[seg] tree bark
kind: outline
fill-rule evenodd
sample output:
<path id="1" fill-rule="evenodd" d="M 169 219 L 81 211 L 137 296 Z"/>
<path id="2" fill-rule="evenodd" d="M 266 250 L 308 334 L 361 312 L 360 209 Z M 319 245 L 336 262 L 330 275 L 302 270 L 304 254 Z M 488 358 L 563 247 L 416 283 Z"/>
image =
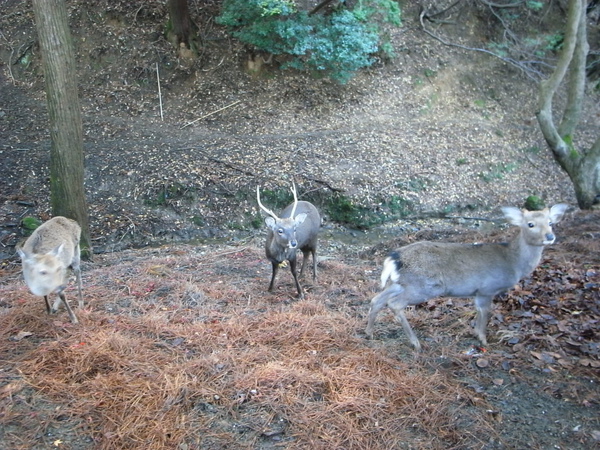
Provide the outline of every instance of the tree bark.
<path id="1" fill-rule="evenodd" d="M 541 131 L 557 162 L 570 178 L 573 184 L 578 204 L 581 209 L 591 209 L 600 193 L 600 137 L 590 149 L 586 150 L 576 148 L 573 136 L 581 116 L 586 84 L 585 64 L 589 48 L 587 40 L 586 17 L 586 0 L 570 0 L 563 49 L 560 55 L 554 72 L 549 79 L 540 83 L 538 109 L 537 116 Z M 567 100 L 561 123 L 557 127 L 554 122 L 552 101 L 567 72 L 569 76 L 567 87 Z"/>
<path id="2" fill-rule="evenodd" d="M 172 27 L 172 32 L 176 41 L 174 43 L 177 49 L 182 42 L 187 48 L 190 48 L 191 20 L 188 5 L 188 0 L 168 0 L 169 13 Z"/>
<path id="3" fill-rule="evenodd" d="M 56 216 L 60 215 L 76 220 L 82 228 L 81 245 L 83 256 L 91 256 L 92 250 L 90 237 L 88 212 L 84 186 L 84 162 L 82 121 L 78 93 L 73 45 L 68 24 L 67 11 L 64 0 L 33 0 L 33 6 L 37 31 L 40 45 L 46 89 L 50 128 L 51 145 L 50 164 L 50 190 L 52 213 Z"/>

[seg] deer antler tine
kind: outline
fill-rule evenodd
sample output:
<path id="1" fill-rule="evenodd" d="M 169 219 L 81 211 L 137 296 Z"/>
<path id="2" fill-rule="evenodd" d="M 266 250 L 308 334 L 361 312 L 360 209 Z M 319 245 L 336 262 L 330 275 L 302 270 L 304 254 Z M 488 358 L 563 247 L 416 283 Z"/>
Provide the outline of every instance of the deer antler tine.
<path id="1" fill-rule="evenodd" d="M 292 186 L 291 190 L 293 194 L 294 198 L 294 205 L 291 213 L 290 218 L 294 218 L 297 205 L 298 204 L 297 193 L 294 181 L 292 181 Z"/>
<path id="2" fill-rule="evenodd" d="M 260 208 L 275 219 L 277 220 L 279 219 L 275 213 L 268 209 L 261 203 L 260 198 L 260 194 L 259 187 L 257 184 L 257 200 Z"/>

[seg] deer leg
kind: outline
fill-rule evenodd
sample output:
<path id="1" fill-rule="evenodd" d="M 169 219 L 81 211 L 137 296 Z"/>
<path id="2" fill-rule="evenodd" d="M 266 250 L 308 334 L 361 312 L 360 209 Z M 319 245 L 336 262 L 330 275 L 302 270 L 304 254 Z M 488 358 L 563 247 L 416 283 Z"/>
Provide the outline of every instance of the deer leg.
<path id="1" fill-rule="evenodd" d="M 376 318 L 378 314 L 384 307 L 388 306 L 389 300 L 402 292 L 401 286 L 397 284 L 392 284 L 383 291 L 377 295 L 371 300 L 371 304 L 369 312 L 367 328 L 366 328 L 365 332 L 371 339 L 373 336 L 373 328 Z"/>
<path id="2" fill-rule="evenodd" d="M 302 264 L 300 270 L 299 278 L 302 278 L 307 260 L 310 253 L 310 251 L 308 250 L 302 250 L 303 257 Z"/>
<path id="3" fill-rule="evenodd" d="M 316 249 L 315 248 L 311 249 L 311 250 L 313 266 L 313 283 L 316 283 L 317 273 L 317 260 Z"/>
<path id="4" fill-rule="evenodd" d="M 78 244 L 75 252 L 72 264 L 72 268 L 75 274 L 78 288 L 78 305 L 81 310 L 84 306 L 82 294 L 82 283 L 81 279 L 80 258 L 80 248 Z"/>
<path id="5" fill-rule="evenodd" d="M 476 319 L 475 329 L 475 333 L 478 338 L 483 345 L 487 345 L 486 332 L 487 323 L 490 315 L 493 296 L 489 296 L 477 295 L 475 298 L 475 304 L 477 312 Z"/>
<path id="6" fill-rule="evenodd" d="M 52 309 L 49 302 L 48 297 L 49 296 L 44 296 L 45 303 L 46 305 L 46 309 L 48 314 L 52 314 Z"/>
<path id="7" fill-rule="evenodd" d="M 279 268 L 279 263 L 275 262 L 272 261 L 272 275 L 270 283 L 268 290 L 270 292 L 273 290 L 275 279 L 277 273 Z"/>
<path id="8" fill-rule="evenodd" d="M 405 333 L 416 350 L 420 350 L 421 346 L 419 341 L 416 335 L 409 324 L 404 312 L 406 304 L 405 302 L 399 302 L 395 303 L 389 303 L 390 308 L 394 311 L 396 319 L 401 323 Z"/>
<path id="9" fill-rule="evenodd" d="M 290 269 L 292 273 L 298 293 L 298 298 L 302 299 L 304 298 L 304 294 L 302 289 L 299 283 L 297 273 L 297 262 L 296 258 L 293 258 L 289 260 L 290 265 Z"/>
<path id="10" fill-rule="evenodd" d="M 72 323 L 75 324 L 79 323 L 79 322 L 67 301 L 65 295 L 61 292 L 59 295 L 60 301 L 64 304 Z"/>

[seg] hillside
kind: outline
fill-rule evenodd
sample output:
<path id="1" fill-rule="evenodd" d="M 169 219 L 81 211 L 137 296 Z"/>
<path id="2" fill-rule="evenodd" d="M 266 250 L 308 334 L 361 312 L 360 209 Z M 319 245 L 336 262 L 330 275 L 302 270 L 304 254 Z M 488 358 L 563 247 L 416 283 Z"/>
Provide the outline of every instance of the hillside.
<path id="1" fill-rule="evenodd" d="M 86 152 L 86 187 L 96 251 L 197 238 L 234 236 L 251 229 L 258 216 L 254 194 L 256 184 L 272 190 L 285 190 L 294 176 L 302 194 L 324 201 L 335 193 L 385 218 L 393 213 L 377 206 L 387 201 L 399 205 L 396 214 L 417 217 L 450 213 L 496 214 L 499 205 L 522 205 L 528 195 L 538 195 L 548 202 L 574 202 L 572 187 L 547 150 L 535 120 L 536 84 L 522 72 L 488 55 L 442 44 L 422 33 L 416 6 L 405 7 L 404 24 L 393 37 L 398 52 L 395 60 L 378 64 L 343 86 L 289 71 L 282 73 L 268 66 L 255 77 L 245 71 L 247 55 L 243 47 L 231 40 L 211 20 L 216 6 L 209 2 L 193 11 L 201 26 L 206 47 L 198 60 L 179 59 L 160 33 L 166 12 L 162 2 L 102 2 L 69 2 L 78 63 Z M 0 83 L 3 116 L 0 125 L 2 140 L 3 176 L 0 180 L 1 209 L 10 224 L 16 224 L 23 215 L 43 216 L 48 214 L 47 169 L 49 145 L 43 82 L 30 9 L 22 9 L 20 2 L 4 2 L 3 7 L 5 45 L 1 46 L 3 66 Z M 490 32 L 478 10 L 465 8 L 441 31 L 456 43 L 475 48 L 484 47 Z M 590 98 L 589 129 L 597 127 L 598 105 Z M 164 119 L 160 118 L 156 71 L 159 66 Z M 4 228 L 3 243 L 13 245 L 16 236 Z"/>

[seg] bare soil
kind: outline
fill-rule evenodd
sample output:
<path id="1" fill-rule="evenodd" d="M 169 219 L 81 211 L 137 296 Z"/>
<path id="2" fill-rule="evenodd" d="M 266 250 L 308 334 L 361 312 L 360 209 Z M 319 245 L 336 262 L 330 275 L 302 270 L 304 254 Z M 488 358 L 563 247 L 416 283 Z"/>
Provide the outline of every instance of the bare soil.
<path id="1" fill-rule="evenodd" d="M 83 266 L 86 309 L 77 312 L 82 324 L 73 327 L 64 312 L 47 317 L 42 300 L 31 295 L 23 284 L 13 246 L 25 235 L 18 225 L 24 216 L 50 217 L 48 190 L 48 125 L 41 70 L 30 5 L 11 0 L 0 4 L 0 215 L 0 448 L 374 448 L 594 448 L 600 440 L 598 335 L 600 264 L 598 213 L 573 212 L 556 230 L 560 240 L 546 252 L 541 268 L 498 301 L 489 329 L 490 347 L 482 350 L 469 332 L 473 313 L 470 300 L 436 300 L 416 309 L 409 318 L 425 348 L 416 355 L 390 314 L 381 314 L 373 342 L 363 335 L 369 300 L 376 293 L 380 264 L 388 250 L 416 239 L 471 241 L 507 239 L 490 221 L 499 217 L 499 205 L 521 205 L 528 195 L 575 204 L 571 185 L 548 153 L 535 121 L 536 85 L 524 74 L 486 55 L 443 45 L 421 33 L 416 6 L 405 6 L 405 25 L 393 36 L 399 56 L 360 74 L 346 86 L 266 66 L 258 73 L 246 72 L 246 51 L 212 22 L 217 2 L 190 3 L 203 37 L 203 52 L 196 60 L 177 55 L 161 35 L 167 13 L 163 2 L 68 1 L 78 64 L 85 137 L 87 193 L 96 258 Z M 325 216 L 317 285 L 306 282 L 307 299 L 297 301 L 289 273 L 281 270 L 275 294 L 266 293 L 270 267 L 261 250 L 265 233 L 251 226 L 260 217 L 254 198 L 255 188 L 286 189 L 293 177 L 303 195 L 340 193 L 376 211 L 383 199 L 395 197 L 410 202 L 410 217 L 367 232 L 351 230 Z M 460 44 L 478 48 L 491 32 L 475 7 L 438 30 Z M 600 115 L 596 96 L 590 95 L 581 134 L 583 144 L 597 132 Z M 156 66 L 160 73 L 163 119 L 158 105 Z M 443 214 L 454 218 L 435 222 L 424 218 Z"/>

